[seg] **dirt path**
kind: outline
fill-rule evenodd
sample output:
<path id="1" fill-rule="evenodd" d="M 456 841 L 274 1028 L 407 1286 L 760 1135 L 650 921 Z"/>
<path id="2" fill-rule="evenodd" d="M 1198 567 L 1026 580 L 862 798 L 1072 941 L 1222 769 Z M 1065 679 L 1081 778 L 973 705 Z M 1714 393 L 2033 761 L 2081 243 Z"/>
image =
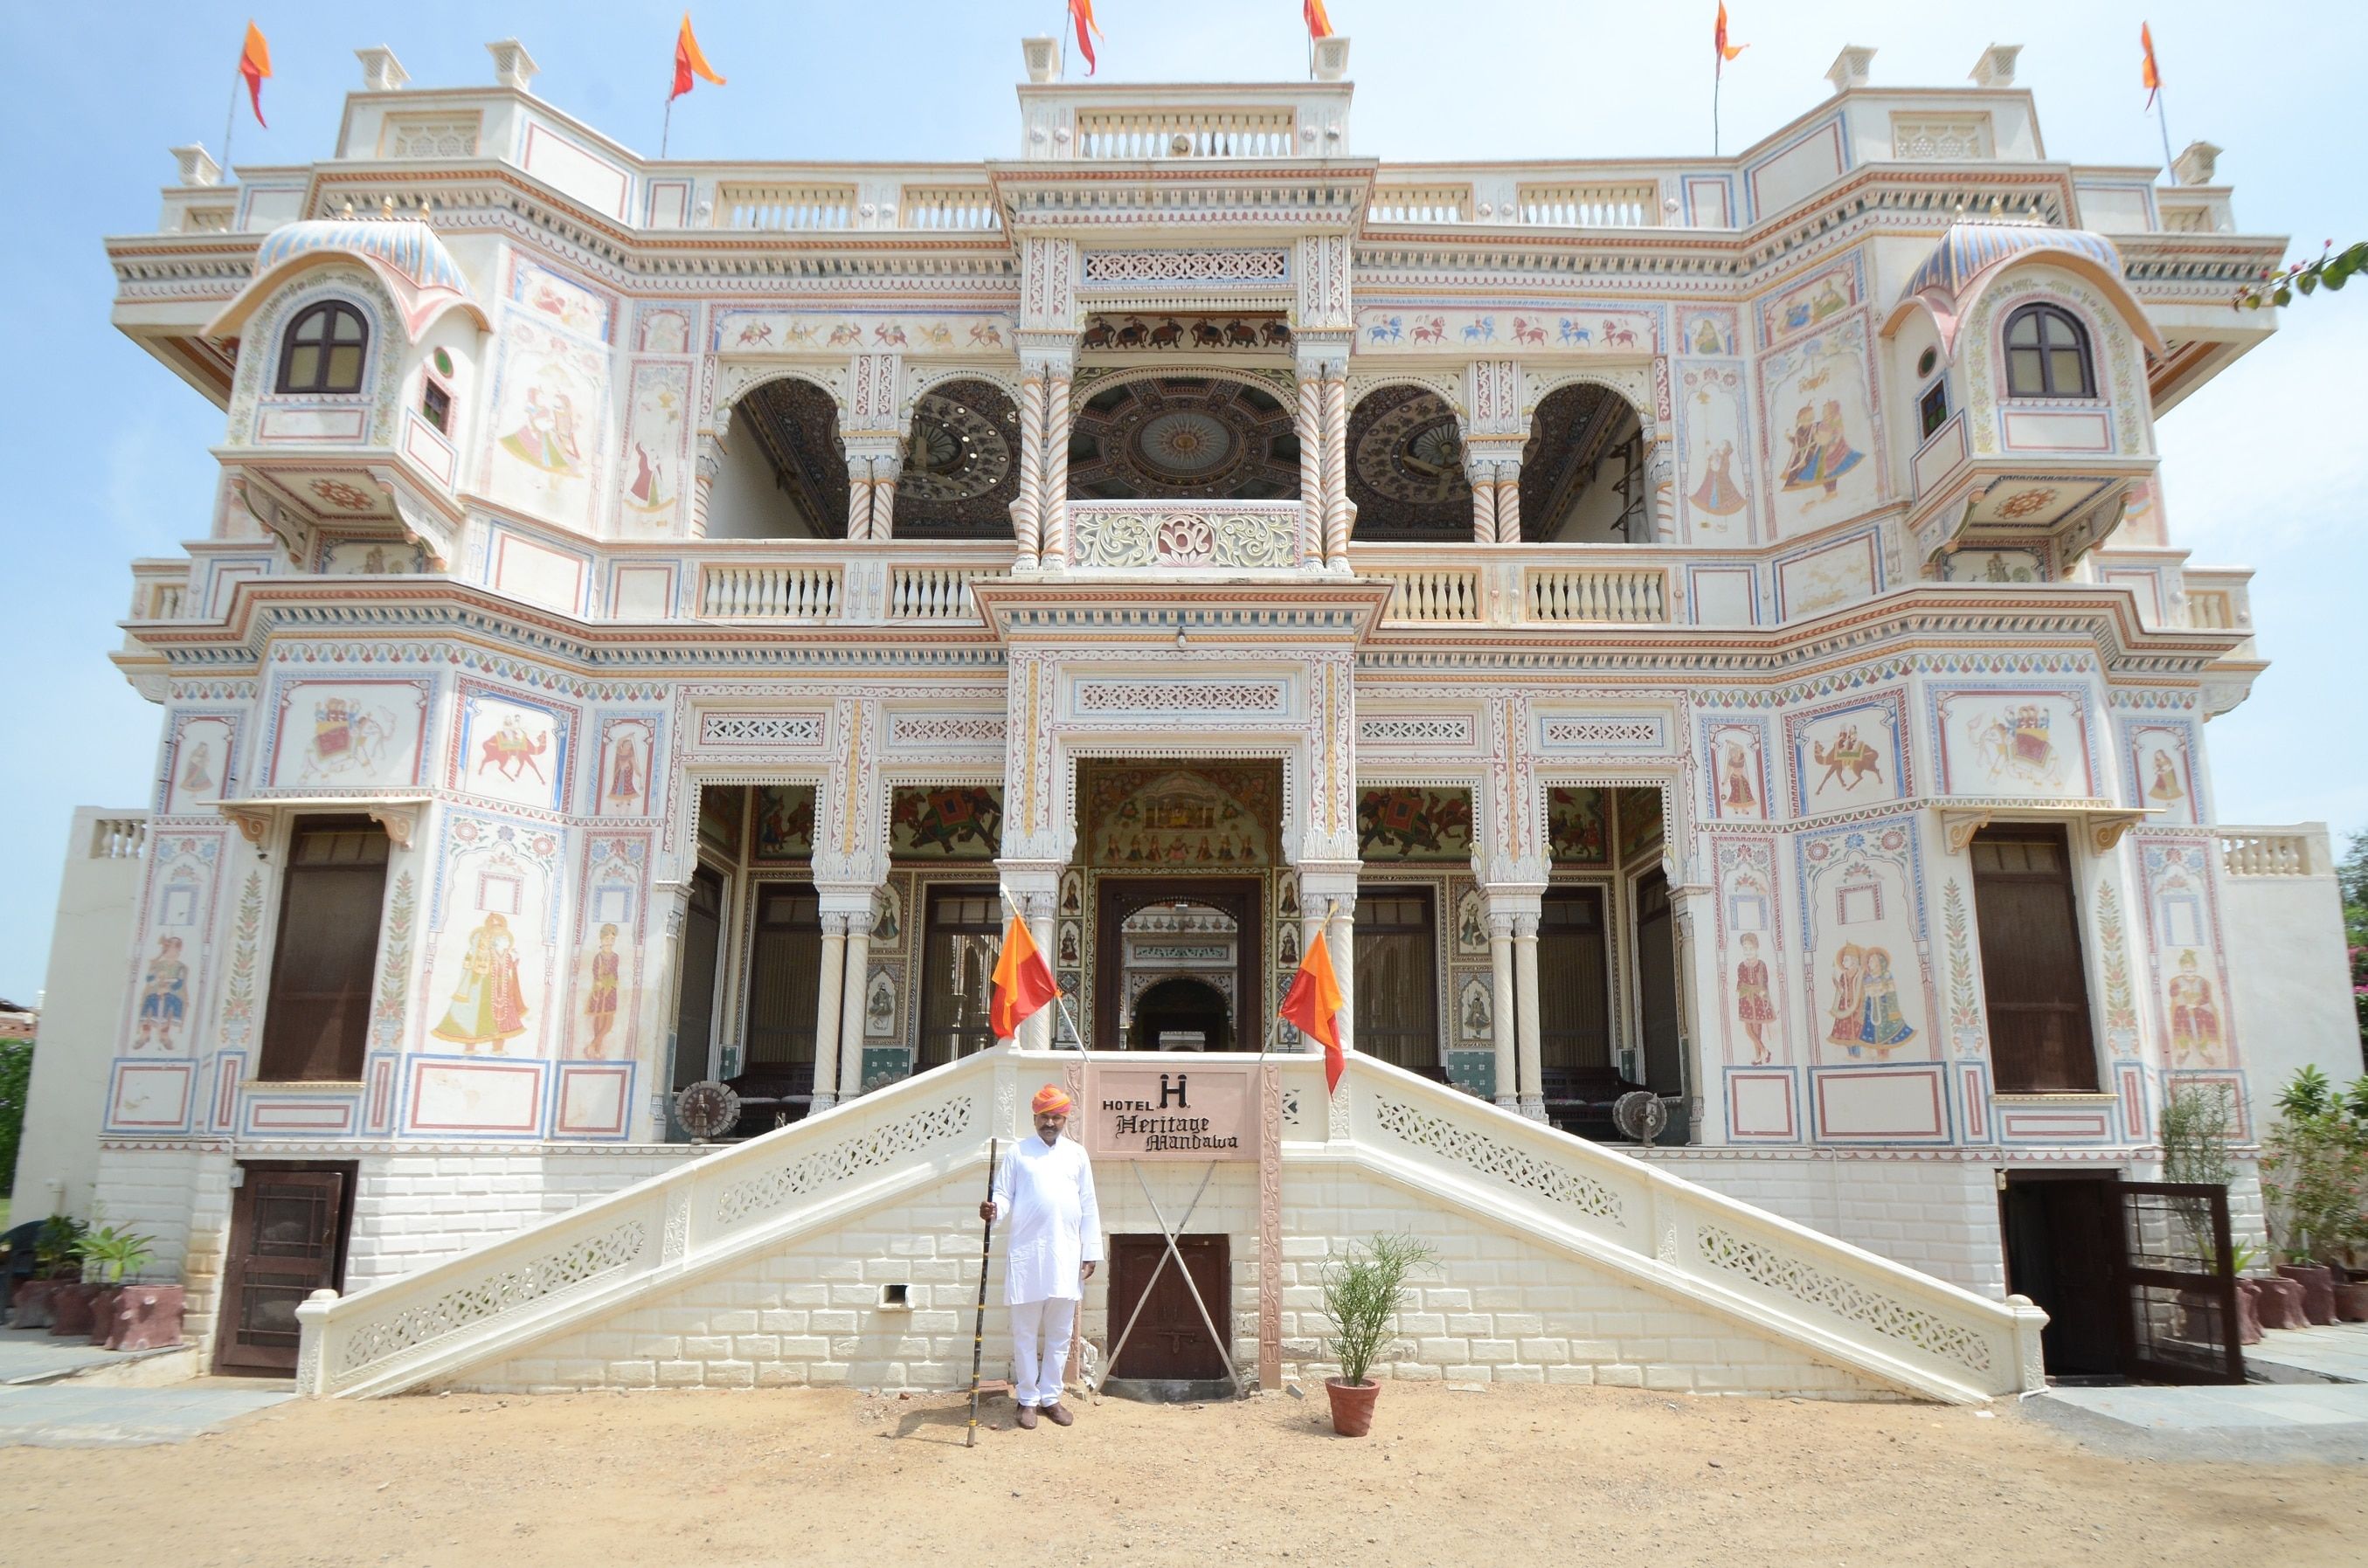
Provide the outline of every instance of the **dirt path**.
<path id="1" fill-rule="evenodd" d="M 1712 1400 L 1608 1390 L 1396 1383 L 1384 1389 L 1375 1438 L 1348 1442 L 1329 1434 L 1321 1392 L 1201 1408 L 1084 1407 L 1075 1428 L 1019 1432 L 1001 1403 L 973 1452 L 962 1449 L 962 1402 L 811 1391 L 407 1398 L 362 1404 L 290 1403 L 183 1447 L 117 1450 L 0 1450 L 1 1561 L 167 1561 L 178 1567 L 395 1564 L 514 1568 L 825 1563 L 1449 1563 L 1499 1568 L 1537 1562 L 1820 1565 L 2273 1562 L 2283 1567 L 2355 1562 L 2368 1526 L 2368 1482 L 2352 1467 L 2180 1464 L 2102 1457 L 2018 1415 L 1920 1406 Z"/>

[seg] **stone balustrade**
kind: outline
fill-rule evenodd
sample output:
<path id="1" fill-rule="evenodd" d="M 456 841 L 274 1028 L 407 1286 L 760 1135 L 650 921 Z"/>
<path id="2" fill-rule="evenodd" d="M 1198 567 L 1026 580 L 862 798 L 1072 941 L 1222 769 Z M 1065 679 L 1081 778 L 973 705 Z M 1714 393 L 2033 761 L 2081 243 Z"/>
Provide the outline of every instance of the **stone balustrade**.
<path id="1" fill-rule="evenodd" d="M 2329 875 L 2333 867 L 2327 831 L 2323 824 L 2309 824 L 2292 826 L 2268 827 L 2219 825 L 2213 830 L 2219 843 L 2226 872 L 2234 878 L 2296 878 Z"/>

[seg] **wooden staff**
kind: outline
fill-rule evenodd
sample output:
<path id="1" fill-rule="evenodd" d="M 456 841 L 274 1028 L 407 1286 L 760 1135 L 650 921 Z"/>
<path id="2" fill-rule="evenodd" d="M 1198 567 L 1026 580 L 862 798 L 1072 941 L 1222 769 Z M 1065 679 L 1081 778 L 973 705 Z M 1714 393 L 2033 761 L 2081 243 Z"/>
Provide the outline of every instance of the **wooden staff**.
<path id="1" fill-rule="evenodd" d="M 974 1324 L 973 1380 L 970 1397 L 970 1409 L 965 1448 L 974 1447 L 983 1358 L 984 1315 L 986 1303 L 988 1266 L 991 1248 L 993 1220 L 991 1216 L 984 1221 L 981 1265 Z M 987 1192 L 989 1204 L 993 1202 L 993 1185 L 996 1174 L 998 1140 L 991 1139 Z"/>

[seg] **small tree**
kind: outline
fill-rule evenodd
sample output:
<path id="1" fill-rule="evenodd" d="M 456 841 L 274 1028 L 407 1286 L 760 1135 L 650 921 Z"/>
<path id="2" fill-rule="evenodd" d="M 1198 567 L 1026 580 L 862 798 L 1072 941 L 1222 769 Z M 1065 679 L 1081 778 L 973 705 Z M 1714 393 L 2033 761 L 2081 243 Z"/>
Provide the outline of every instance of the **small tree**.
<path id="1" fill-rule="evenodd" d="M 2298 1070 L 2278 1099 L 2281 1119 L 2262 1142 L 2263 1194 L 2277 1231 L 2280 1249 L 2290 1261 L 2339 1262 L 2368 1236 L 2362 1214 L 2362 1193 L 2368 1193 L 2368 1119 L 2355 1113 L 2355 1102 L 2368 1101 L 2368 1083 L 2357 1082 L 2340 1094 L 2319 1069 L 2308 1066 Z"/>
<path id="2" fill-rule="evenodd" d="M 2169 1182 L 2226 1187 L 2236 1174 L 2229 1150 L 2233 1113 L 2232 1094 L 2227 1085 L 2188 1085 L 2173 1091 L 2163 1109 L 2164 1179 Z M 2187 1233 L 2192 1252 L 2211 1266 L 2215 1239 L 2207 1201 L 2183 1199 L 2177 1201 L 2180 1226 Z"/>
<path id="3" fill-rule="evenodd" d="M 1409 1235 L 1376 1234 L 1361 1257 L 1352 1244 L 1346 1257 L 1326 1264 L 1322 1279 L 1326 1308 L 1336 1330 L 1324 1343 L 1340 1368 L 1342 1381 L 1352 1385 L 1366 1384 L 1370 1369 L 1391 1338 L 1395 1319 L 1403 1303 L 1406 1277 L 1435 1256 L 1429 1245 Z"/>

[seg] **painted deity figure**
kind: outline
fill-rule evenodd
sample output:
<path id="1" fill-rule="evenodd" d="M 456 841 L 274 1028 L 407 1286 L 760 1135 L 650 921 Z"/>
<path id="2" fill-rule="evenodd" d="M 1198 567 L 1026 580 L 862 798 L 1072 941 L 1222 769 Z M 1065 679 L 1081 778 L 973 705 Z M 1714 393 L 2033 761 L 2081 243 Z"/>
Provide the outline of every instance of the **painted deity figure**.
<path id="1" fill-rule="evenodd" d="M 1754 1064 L 1765 1064 L 1772 1059 L 1765 1040 L 1765 1029 L 1776 1017 L 1768 966 L 1760 957 L 1758 937 L 1747 932 L 1740 939 L 1742 957 L 1736 966 L 1735 976 L 1736 1016 L 1752 1044 Z"/>
<path id="2" fill-rule="evenodd" d="M 2218 1061 L 2223 1043 L 2220 1010 L 2210 981 L 2202 975 L 2196 953 L 2191 949 L 2180 954 L 2177 971 L 2166 988 L 2170 1007 L 2172 1041 L 2175 1059 L 2182 1062 L 2192 1057 L 2208 1063 Z"/>
<path id="3" fill-rule="evenodd" d="M 1828 1010 L 1832 1022 L 1827 1038 L 1830 1042 L 1847 1047 L 1854 1056 L 1861 1050 L 1861 986 L 1864 949 L 1853 943 L 1844 945 L 1836 954 L 1833 976 L 1834 998 Z"/>
<path id="4" fill-rule="evenodd" d="M 1757 813 L 1758 802 L 1751 777 L 1748 754 L 1741 744 L 1731 740 L 1722 745 L 1721 767 L 1721 801 L 1725 811 L 1731 813 Z"/>
<path id="5" fill-rule="evenodd" d="M 1884 947 L 1867 948 L 1861 987 L 1861 1042 L 1883 1056 L 1911 1040 L 1916 1031 L 1907 1023 L 1899 1009 L 1896 981 L 1892 972 L 1891 957 Z"/>
<path id="6" fill-rule="evenodd" d="M 1705 475 L 1701 484 L 1689 497 L 1698 509 L 1714 516 L 1729 516 L 1743 510 L 1747 499 L 1732 477 L 1733 442 L 1722 441 L 1711 453 L 1705 464 Z"/>
<path id="7" fill-rule="evenodd" d="M 581 457 L 575 430 L 575 413 L 570 396 L 557 386 L 538 385 L 529 388 L 518 427 L 499 438 L 499 445 L 522 461 L 550 473 L 575 475 Z"/>
<path id="8" fill-rule="evenodd" d="M 632 738 L 626 734 L 619 740 L 610 775 L 609 796 L 611 801 L 629 802 L 638 799 L 641 788 L 640 781 L 641 774 L 638 750 Z"/>
<path id="9" fill-rule="evenodd" d="M 2168 805 L 2185 798 L 2186 793 L 2180 782 L 2178 769 L 2170 756 L 2164 749 L 2156 749 L 2152 759 L 2153 781 L 2147 792 L 2149 798 Z"/>
<path id="10" fill-rule="evenodd" d="M 606 1040 L 614 1025 L 620 1000 L 620 960 L 616 949 L 618 926 L 609 922 L 599 928 L 598 949 L 591 960 L 591 983 L 586 1009 L 591 1035 L 586 1054 L 595 1061 L 606 1056 Z"/>
<path id="11" fill-rule="evenodd" d="M 1787 492 L 1822 487 L 1825 499 L 1837 494 L 1839 479 L 1862 460 L 1864 455 L 1850 445 L 1839 400 L 1828 399 L 1814 421 L 1805 403 L 1798 412 L 1787 460 L 1784 488 Z"/>
<path id="12" fill-rule="evenodd" d="M 144 970 L 133 1049 L 169 1050 L 186 1017 L 188 968 L 181 959 L 183 941 L 176 936 L 160 937 L 156 952 Z"/>
<path id="13" fill-rule="evenodd" d="M 200 740 L 192 746 L 179 781 L 182 790 L 194 793 L 212 790 L 215 785 L 211 766 L 210 743 Z"/>
<path id="14" fill-rule="evenodd" d="M 445 1018 L 430 1031 L 436 1037 L 462 1045 L 465 1053 L 474 1054 L 479 1045 L 490 1045 L 500 1054 L 505 1041 L 525 1032 L 527 1012 L 513 936 L 504 915 L 489 912 L 483 924 L 468 935 L 460 983 L 452 995 Z"/>

